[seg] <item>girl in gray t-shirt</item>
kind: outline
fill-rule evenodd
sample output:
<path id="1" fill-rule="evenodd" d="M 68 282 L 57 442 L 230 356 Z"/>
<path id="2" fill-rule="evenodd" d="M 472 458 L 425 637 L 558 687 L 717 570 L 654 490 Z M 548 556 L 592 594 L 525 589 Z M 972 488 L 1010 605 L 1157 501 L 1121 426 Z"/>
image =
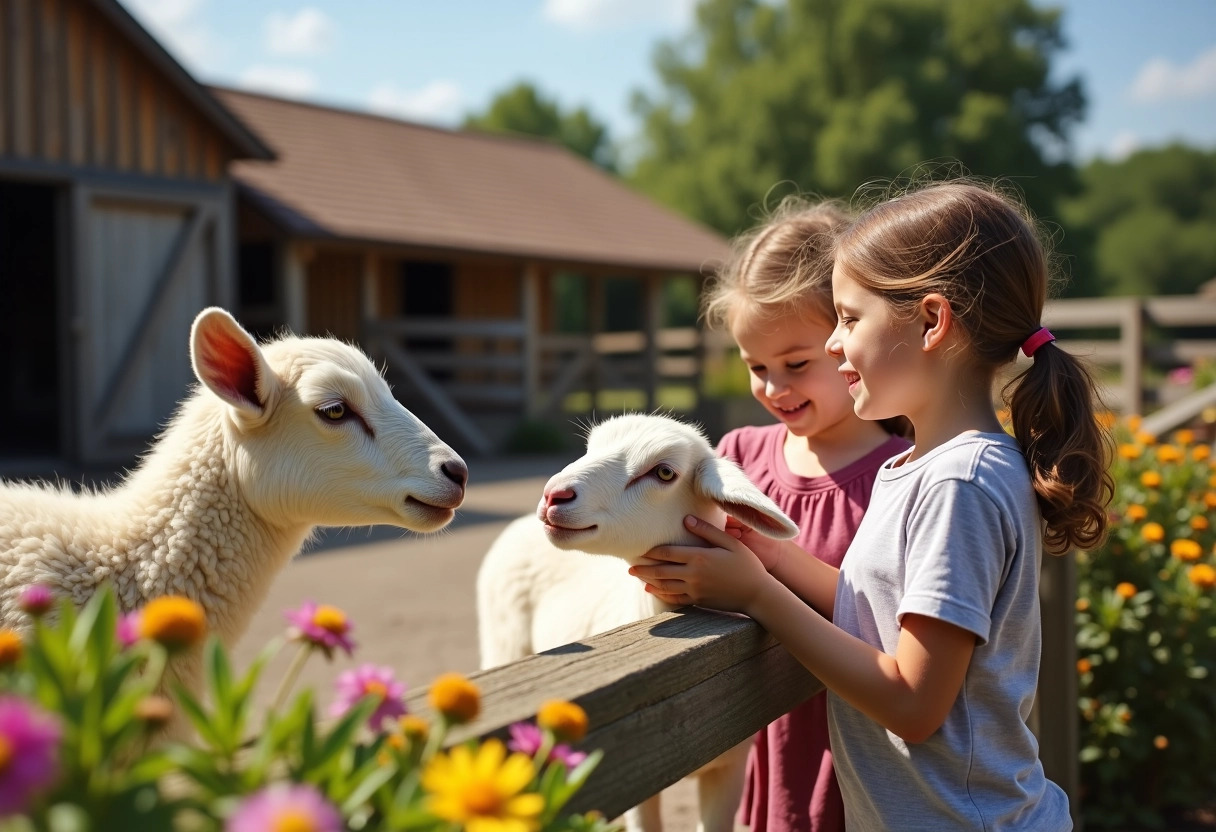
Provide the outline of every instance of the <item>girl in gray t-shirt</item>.
<path id="1" fill-rule="evenodd" d="M 744 529 L 729 534 L 688 517 L 687 522 L 712 548 L 662 546 L 649 553 L 655 564 L 632 568 L 654 594 L 672 604 L 694 603 L 747 613 L 774 634 L 829 690 L 829 725 L 848 826 L 862 830 L 1070 830 L 1067 797 L 1044 776 L 1027 720 L 1036 687 L 1041 639 L 1037 585 L 1041 555 L 1094 546 L 1105 534 L 1112 484 L 1106 466 L 1112 439 L 1095 418 L 1093 380 L 1079 361 L 1061 349 L 1040 322 L 1048 282 L 1047 259 L 1030 218 L 1014 200 L 989 188 L 962 181 L 928 185 L 877 205 L 859 216 L 836 242 L 832 290 L 839 323 L 825 346 L 847 381 L 857 415 L 874 420 L 905 415 L 915 428 L 916 445 L 881 468 L 867 513 L 839 571 Z M 1033 362 L 1006 390 L 1014 436 L 1003 431 L 991 396 L 996 372 L 1015 360 L 1019 347 Z"/>

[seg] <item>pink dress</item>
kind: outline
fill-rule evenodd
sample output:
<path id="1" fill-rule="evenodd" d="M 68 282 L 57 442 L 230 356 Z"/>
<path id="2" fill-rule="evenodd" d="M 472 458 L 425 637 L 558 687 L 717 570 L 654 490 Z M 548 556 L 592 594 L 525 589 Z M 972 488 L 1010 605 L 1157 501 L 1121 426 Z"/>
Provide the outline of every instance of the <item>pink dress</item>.
<path id="1" fill-rule="evenodd" d="M 826 476 L 804 477 L 789 471 L 782 452 L 787 430 L 780 424 L 739 428 L 726 434 L 719 444 L 717 453 L 740 464 L 751 480 L 799 526 L 798 545 L 825 562 L 839 567 L 869 502 L 876 474 L 882 463 L 911 446 L 908 441 L 894 436 L 869 454 Z M 826 714 L 826 694 L 822 692 L 775 721 L 757 734 L 748 761 L 744 794 L 738 818 L 754 832 L 801 832 L 805 830 L 845 830 L 843 805 L 832 764 Z"/>

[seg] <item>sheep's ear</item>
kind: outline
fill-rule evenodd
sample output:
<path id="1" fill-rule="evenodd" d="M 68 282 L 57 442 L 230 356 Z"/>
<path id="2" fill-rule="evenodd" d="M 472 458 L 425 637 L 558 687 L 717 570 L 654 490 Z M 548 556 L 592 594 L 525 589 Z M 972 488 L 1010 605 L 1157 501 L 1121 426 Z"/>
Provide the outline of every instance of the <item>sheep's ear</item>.
<path id="1" fill-rule="evenodd" d="M 195 374 L 206 387 L 244 416 L 257 420 L 264 416 L 277 386 L 277 380 L 253 337 L 241 327 L 227 311 L 217 307 L 211 307 L 202 311 L 195 319 L 191 333 L 191 359 Z"/>
<path id="2" fill-rule="evenodd" d="M 714 501 L 727 513 L 752 528 L 770 537 L 781 539 L 794 538 L 798 532 L 798 527 L 762 492 L 751 482 L 737 464 L 727 459 L 714 457 L 703 461 L 695 471 L 695 484 L 698 491 Z"/>

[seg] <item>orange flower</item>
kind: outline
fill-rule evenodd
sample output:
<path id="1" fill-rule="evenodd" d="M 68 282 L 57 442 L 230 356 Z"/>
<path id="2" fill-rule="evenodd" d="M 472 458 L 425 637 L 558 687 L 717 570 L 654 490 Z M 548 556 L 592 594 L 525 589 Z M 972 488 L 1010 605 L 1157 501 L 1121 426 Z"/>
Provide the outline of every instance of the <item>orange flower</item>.
<path id="1" fill-rule="evenodd" d="M 1198 531 L 1202 531 L 1207 530 L 1210 526 L 1210 522 L 1205 515 L 1197 515 L 1190 517 L 1189 524 L 1192 529 Z"/>
<path id="2" fill-rule="evenodd" d="M 1188 569 L 1188 578 L 1190 582 L 1201 589 L 1211 589 L 1216 586 L 1216 569 L 1208 564 L 1198 564 Z"/>
<path id="3" fill-rule="evenodd" d="M 415 742 L 425 741 L 429 737 L 430 727 L 426 720 L 419 716 L 407 714 L 399 718 L 399 725 L 405 738 Z"/>
<path id="4" fill-rule="evenodd" d="M 1137 592 L 1135 585 L 1129 582 L 1121 582 L 1114 588 L 1117 595 L 1125 600 L 1128 600 L 1135 596 Z"/>
<path id="5" fill-rule="evenodd" d="M 1130 709 L 1128 709 L 1120 712 L 1118 716 L 1122 722 L 1126 723 L 1130 723 L 1133 717 L 1133 715 Z"/>
<path id="6" fill-rule="evenodd" d="M 1211 455 L 1211 447 L 1208 445 L 1197 445 L 1192 449 L 1191 453 L 1193 461 L 1200 462 L 1208 459 Z"/>
<path id="7" fill-rule="evenodd" d="M 1136 522 L 1146 519 L 1148 513 L 1146 508 L 1142 505 L 1134 504 L 1129 506 L 1126 512 L 1126 515 L 1129 521 Z"/>
<path id="8" fill-rule="evenodd" d="M 1117 422 L 1117 418 L 1112 411 L 1107 410 L 1105 411 L 1099 411 L 1096 415 L 1096 420 L 1099 426 L 1108 430 L 1114 427 Z"/>
<path id="9" fill-rule="evenodd" d="M 1144 431 L 1137 431 L 1134 436 L 1136 442 L 1146 446 L 1151 446 L 1156 444 L 1157 438 L 1154 434 Z"/>
<path id="10" fill-rule="evenodd" d="M 576 704 L 561 700 L 552 700 L 542 704 L 537 715 L 537 723 L 540 727 L 552 731 L 559 741 L 577 742 L 583 738 L 588 728 L 588 719 L 584 710 Z"/>
<path id="11" fill-rule="evenodd" d="M 1192 444 L 1195 440 L 1195 435 L 1193 431 L 1188 429 L 1180 429 L 1174 433 L 1174 440 L 1181 445 L 1186 446 Z"/>
<path id="12" fill-rule="evenodd" d="M 1120 457 L 1127 460 L 1135 460 L 1141 457 L 1143 453 L 1143 447 L 1137 444 L 1131 443 L 1120 443 L 1118 451 Z"/>
<path id="13" fill-rule="evenodd" d="M 0 667 L 7 667 L 16 663 L 23 656 L 23 642 L 21 637 L 16 631 L 9 629 L 1 629 L 0 634 Z"/>
<path id="14" fill-rule="evenodd" d="M 1164 541 L 1165 531 L 1161 524 L 1154 522 L 1149 522 L 1144 525 L 1141 531 L 1142 536 L 1146 541 L 1153 542 L 1159 542 Z"/>
<path id="15" fill-rule="evenodd" d="M 1088 599 L 1084 598 L 1078 598 L 1075 603 L 1075 607 L 1077 611 L 1083 612 L 1089 609 L 1090 603 Z"/>
<path id="16" fill-rule="evenodd" d="M 1155 488 L 1160 486 L 1162 481 L 1161 475 L 1155 471 L 1144 471 L 1140 477 L 1140 483 L 1144 486 L 1150 488 Z"/>
<path id="17" fill-rule="evenodd" d="M 1216 475 L 1212 475 L 1208 480 L 1208 484 L 1209 488 L 1216 488 Z"/>
<path id="18" fill-rule="evenodd" d="M 1177 539 L 1171 542 L 1170 549 L 1171 553 L 1174 557 L 1183 562 L 1195 562 L 1202 556 L 1202 548 L 1198 542 L 1188 539 Z"/>
<path id="19" fill-rule="evenodd" d="M 1204 501 L 1205 507 L 1212 509 L 1216 509 L 1216 492 L 1207 492 L 1204 496 Z"/>
<path id="20" fill-rule="evenodd" d="M 462 724 L 473 720 L 480 711 L 480 690 L 464 676 L 456 673 L 446 673 L 437 678 L 430 688 L 429 697 L 430 704 L 452 724 Z"/>
<path id="21" fill-rule="evenodd" d="M 1153 743 L 1155 748 L 1159 750 L 1163 750 L 1167 748 L 1169 744 L 1168 738 L 1163 735 L 1157 735 L 1154 739 Z"/>
<path id="22" fill-rule="evenodd" d="M 1092 668 L 1091 662 L 1085 658 L 1081 658 L 1076 662 L 1077 669 L 1080 674 L 1088 673 Z"/>
<path id="23" fill-rule="evenodd" d="M 1142 421 L 1142 417 L 1133 413 L 1127 417 L 1126 424 L 1129 431 L 1134 433 L 1139 431 Z"/>
<path id="24" fill-rule="evenodd" d="M 1167 444 L 1159 446 L 1156 452 L 1156 456 L 1159 462 L 1166 464 L 1178 462 L 1185 458 L 1184 452 L 1176 446 Z"/>
<path id="25" fill-rule="evenodd" d="M 157 641 L 170 650 L 190 647 L 202 641 L 207 629 L 205 612 L 199 604 L 182 596 L 162 596 L 151 601 L 144 607 L 140 620 L 140 631 L 142 636 Z"/>

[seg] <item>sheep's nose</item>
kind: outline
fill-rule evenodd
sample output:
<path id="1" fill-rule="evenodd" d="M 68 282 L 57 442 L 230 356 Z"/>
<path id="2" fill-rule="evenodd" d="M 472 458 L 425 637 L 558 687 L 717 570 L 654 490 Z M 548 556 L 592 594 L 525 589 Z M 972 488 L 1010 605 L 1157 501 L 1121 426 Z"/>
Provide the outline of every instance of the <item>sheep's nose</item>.
<path id="1" fill-rule="evenodd" d="M 443 474 L 451 481 L 464 490 L 468 476 L 468 470 L 466 465 L 463 461 L 457 460 L 444 462 L 441 468 Z"/>
<path id="2" fill-rule="evenodd" d="M 544 492 L 544 501 L 546 508 L 556 504 L 570 502 L 576 498 L 576 492 L 572 489 L 566 488 L 564 489 L 558 489 Z"/>

